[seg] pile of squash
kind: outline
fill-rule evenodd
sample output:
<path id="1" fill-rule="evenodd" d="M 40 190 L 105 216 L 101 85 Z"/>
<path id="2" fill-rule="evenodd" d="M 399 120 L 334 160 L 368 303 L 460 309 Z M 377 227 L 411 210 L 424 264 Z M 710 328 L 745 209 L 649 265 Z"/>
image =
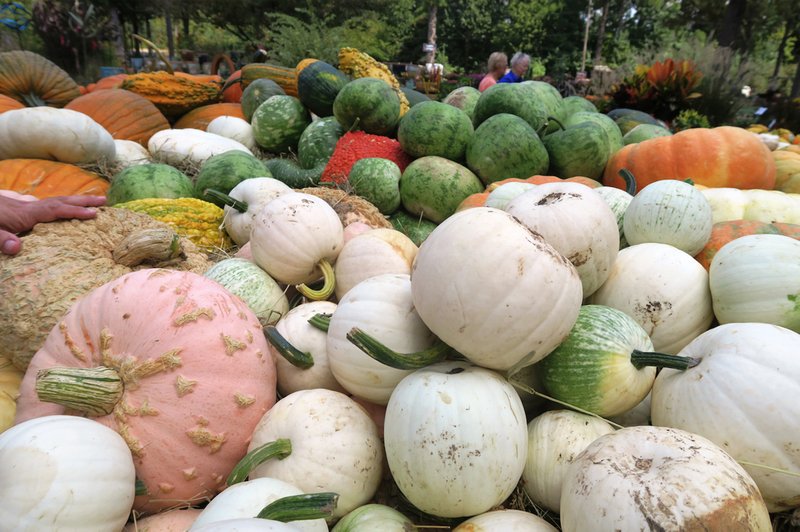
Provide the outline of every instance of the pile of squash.
<path id="1" fill-rule="evenodd" d="M 121 75 L 84 91 L 50 62 L 29 52 L 0 53 L 0 187 L 40 198 L 74 193 L 107 195 L 109 202 L 91 221 L 50 221 L 23 235 L 22 252 L 0 258 L 0 317 L 7 328 L 0 341 L 0 528 L 12 530 L 294 530 L 354 532 L 433 526 L 451 530 L 771 530 L 800 506 L 800 200 L 800 155 L 791 149 L 771 150 L 752 132 L 732 127 L 690 130 L 617 147 L 597 180 L 580 175 L 486 176 L 468 167 L 469 137 L 455 155 L 429 153 L 409 124 L 425 111 L 471 124 L 464 98 L 428 103 L 408 100 L 395 134 L 368 133 L 344 184 L 321 188 L 318 178 L 346 132 L 333 114 L 338 84 L 385 75 L 366 54 L 346 48 L 342 69 L 310 59 L 294 68 L 252 64 L 226 82 L 175 73 Z M 408 166 L 368 154 L 368 141 L 409 158 Z M 289 103 L 308 115 L 307 122 L 279 125 Z M 320 78 L 313 98 L 303 91 L 312 73 Z M 8 74 L 24 61 L 35 75 Z M 237 83 L 243 101 L 223 101 Z M 265 148 L 265 134 L 280 145 L 273 153 Z"/>

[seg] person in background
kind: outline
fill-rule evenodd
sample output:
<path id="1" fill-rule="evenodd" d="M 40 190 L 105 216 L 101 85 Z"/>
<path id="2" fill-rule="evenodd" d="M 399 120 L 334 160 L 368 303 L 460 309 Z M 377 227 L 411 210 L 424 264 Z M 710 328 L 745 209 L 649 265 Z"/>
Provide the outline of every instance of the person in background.
<path id="1" fill-rule="evenodd" d="M 478 90 L 482 92 L 492 85 L 496 84 L 499 79 L 505 74 L 508 67 L 508 59 L 505 53 L 501 52 L 493 52 L 489 57 L 487 64 L 488 72 L 481 80 L 479 85 Z"/>
<path id="2" fill-rule="evenodd" d="M 89 219 L 96 217 L 96 210 L 88 207 L 96 207 L 104 205 L 107 199 L 103 196 L 94 196 L 82 195 L 53 197 L 34 201 L 26 201 L 0 195 L 0 253 L 8 255 L 16 255 L 21 249 L 22 244 L 17 234 L 31 229 L 38 223 L 70 218 L 81 219 Z"/>
<path id="3" fill-rule="evenodd" d="M 522 52 L 516 52 L 512 57 L 510 65 L 511 67 L 509 71 L 502 77 L 498 81 L 498 83 L 518 83 L 523 81 L 523 79 L 530 67 L 530 56 Z"/>

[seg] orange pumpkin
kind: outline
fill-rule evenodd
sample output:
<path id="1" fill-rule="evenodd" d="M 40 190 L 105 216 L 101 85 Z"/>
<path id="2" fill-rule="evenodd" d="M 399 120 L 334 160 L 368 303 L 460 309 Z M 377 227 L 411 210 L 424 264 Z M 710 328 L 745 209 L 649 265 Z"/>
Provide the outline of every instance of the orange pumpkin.
<path id="1" fill-rule="evenodd" d="M 0 113 L 10 110 L 19 109 L 26 107 L 22 103 L 10 97 L 6 96 L 0 94 Z"/>
<path id="2" fill-rule="evenodd" d="M 133 92 L 121 89 L 107 89 L 86 94 L 77 98 L 68 104 L 65 108 L 84 113 L 104 127 L 115 139 L 128 140 L 137 142 L 146 147 L 148 139 L 155 133 L 162 130 L 169 129 L 170 125 L 166 118 L 151 101 Z"/>
<path id="3" fill-rule="evenodd" d="M 556 176 L 542 175 L 537 175 L 527 178 L 509 178 L 491 183 L 485 188 L 489 193 L 501 185 L 510 182 L 523 182 L 533 184 L 539 184 L 559 182 L 575 182 L 594 188 L 602 186 L 600 182 L 590 178 L 582 176 L 575 176 L 564 179 Z"/>
<path id="4" fill-rule="evenodd" d="M 477 207 L 483 207 L 487 200 L 490 193 L 485 191 L 480 193 L 474 193 L 466 197 L 457 207 L 455 213 L 466 209 Z"/>
<path id="5" fill-rule="evenodd" d="M 70 77 L 68 73 L 46 58 L 33 52 L 16 50 L 0 53 L 0 94 L 6 95 L 28 106 L 43 106 L 62 107 L 81 94 L 78 84 Z"/>
<path id="6" fill-rule="evenodd" d="M 127 77 L 127 74 L 122 73 L 105 77 L 100 79 L 95 83 L 91 83 L 87 85 L 87 91 L 92 92 L 100 90 L 120 88 L 123 82 Z"/>
<path id="7" fill-rule="evenodd" d="M 240 118 L 245 120 L 240 103 L 217 103 L 199 107 L 190 111 L 181 117 L 174 125 L 174 129 L 189 128 L 199 129 L 205 131 L 209 123 L 214 119 L 220 116 L 231 116 Z"/>
<path id="8" fill-rule="evenodd" d="M 29 194 L 41 199 L 49 197 L 67 195 L 105 195 L 109 187 L 109 182 L 98 175 L 71 164 L 38 159 L 8 159 L 0 161 L 0 189 L 13 191 L 23 194 Z"/>
<path id="9" fill-rule="evenodd" d="M 698 184 L 710 187 L 728 187 L 744 189 L 774 189 L 776 175 L 776 168 L 771 152 L 757 136 L 742 128 L 727 126 L 714 128 L 695 128 L 682 131 L 671 136 L 661 137 L 627 145 L 613 155 L 605 168 L 603 184 L 625 189 L 625 184 L 618 172 L 623 168 L 629 170 L 635 177 L 638 191 L 656 180 L 671 179 L 682 180 L 689 179 Z"/>
<path id="10" fill-rule="evenodd" d="M 769 223 L 752 220 L 730 220 L 713 224 L 711 236 L 705 247 L 694 258 L 708 271 L 715 255 L 722 247 L 733 240 L 744 236 L 756 234 L 778 234 L 800 240 L 800 225 L 784 223 Z"/>
<path id="11" fill-rule="evenodd" d="M 223 102 L 228 103 L 239 103 L 241 100 L 243 90 L 242 89 L 241 83 L 237 83 L 236 81 L 241 79 L 241 70 L 235 70 L 227 79 L 225 83 L 225 87 L 223 90 Z"/>

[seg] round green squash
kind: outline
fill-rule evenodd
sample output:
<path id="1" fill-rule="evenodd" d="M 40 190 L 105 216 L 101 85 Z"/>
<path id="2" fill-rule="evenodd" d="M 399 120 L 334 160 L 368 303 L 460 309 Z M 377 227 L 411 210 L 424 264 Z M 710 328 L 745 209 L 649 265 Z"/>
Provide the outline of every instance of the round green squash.
<path id="1" fill-rule="evenodd" d="M 476 104 L 481 95 L 480 91 L 473 87 L 468 86 L 464 86 L 455 89 L 448 94 L 442 101 L 444 103 L 458 108 L 465 112 L 474 123 L 474 117 Z"/>
<path id="2" fill-rule="evenodd" d="M 548 152 L 537 133 L 524 119 L 512 114 L 500 113 L 490 117 L 477 127 L 467 148 L 466 155 L 467 166 L 478 175 L 485 185 L 508 178 L 519 178 L 523 179 L 536 175 L 545 175 L 550 163 Z"/>
<path id="3" fill-rule="evenodd" d="M 334 151 L 339 138 L 346 132 L 335 117 L 330 116 L 313 121 L 303 132 L 298 142 L 297 154 L 299 164 L 302 168 L 309 169 L 325 163 L 329 160 Z"/>
<path id="4" fill-rule="evenodd" d="M 431 101 L 422 103 L 410 108 L 400 121 L 397 133 L 397 138 L 403 150 L 414 158 L 433 155 L 456 161 L 463 160 L 466 148 L 473 134 L 474 130 L 468 115 L 456 107 L 435 101 Z"/>
<path id="5" fill-rule="evenodd" d="M 173 166 L 157 163 L 150 163 L 138 165 L 129 166 L 114 176 L 107 192 L 107 205 L 113 205 L 139 199 L 150 198 L 171 198 L 194 197 L 194 187 L 192 181 L 184 174 Z"/>
<path id="6" fill-rule="evenodd" d="M 297 97 L 282 95 L 277 95 L 269 98 L 258 107 L 253 115 L 251 123 L 256 143 L 264 150 L 274 153 L 284 153 L 290 151 L 296 152 L 300 137 L 305 129 L 311 122 L 311 117 L 309 112 Z"/>
<path id="7" fill-rule="evenodd" d="M 319 183 L 326 163 L 322 162 L 316 166 L 309 168 L 303 168 L 294 160 L 287 158 L 273 158 L 264 162 L 266 166 L 269 170 L 273 178 L 277 179 L 292 188 L 301 188 L 317 186 Z"/>
<path id="8" fill-rule="evenodd" d="M 357 160 L 352 166 L 348 176 L 348 181 L 355 194 L 362 197 L 371 203 L 383 214 L 388 215 L 396 211 L 401 206 L 401 198 L 399 184 L 402 173 L 398 165 L 392 160 L 380 158 L 365 158 Z"/>
<path id="9" fill-rule="evenodd" d="M 609 158 L 624 146 L 622 133 L 617 125 L 611 118 L 604 114 L 590 111 L 579 111 L 571 114 L 569 117 L 562 121 L 562 125 L 567 128 L 585 122 L 593 122 L 601 126 L 605 132 L 608 138 L 609 154 Z"/>
<path id="10" fill-rule="evenodd" d="M 418 215 L 413 215 L 401 208 L 388 217 L 393 228 L 407 236 L 419 247 L 438 225 L 438 224 L 422 217 Z"/>
<path id="11" fill-rule="evenodd" d="M 602 175 L 609 158 L 609 142 L 608 135 L 601 125 L 594 122 L 586 121 L 549 134 L 544 137 L 543 141 L 549 156 L 549 169 L 547 173 L 564 179 L 577 176 L 582 176 L 598 180 Z"/>
<path id="12" fill-rule="evenodd" d="M 401 86 L 400 91 L 405 95 L 410 107 L 414 107 L 414 106 L 427 101 L 432 101 L 430 97 L 423 93 L 405 86 Z"/>
<path id="13" fill-rule="evenodd" d="M 262 103 L 272 96 L 286 94 L 283 88 L 281 87 L 273 80 L 265 78 L 261 78 L 253 81 L 243 90 L 240 103 L 244 115 L 247 121 L 250 122 L 255 111 Z"/>
<path id="14" fill-rule="evenodd" d="M 669 130 L 661 126 L 652 124 L 645 124 L 643 123 L 636 126 L 623 136 L 623 144 L 625 145 L 642 142 L 654 138 L 665 136 L 671 136 L 672 134 Z"/>
<path id="15" fill-rule="evenodd" d="M 366 77 L 352 80 L 342 88 L 334 101 L 333 113 L 341 125 L 348 131 L 356 129 L 375 135 L 392 136 L 396 129 L 400 119 L 401 106 L 399 96 L 388 83 L 380 79 Z"/>
<path id="16" fill-rule="evenodd" d="M 484 191 L 484 185 L 472 171 L 456 162 L 437 156 L 425 156 L 415 160 L 406 167 L 400 179 L 400 195 L 403 207 L 409 213 L 419 215 L 435 223 L 440 223 L 453 214 L 460 203 L 468 196 Z"/>
<path id="17" fill-rule="evenodd" d="M 256 177 L 273 177 L 263 162 L 254 156 L 241 151 L 229 151 L 209 157 L 203 164 L 195 179 L 195 197 L 214 203 L 220 207 L 224 207 L 224 203 L 220 200 L 205 195 L 205 190 L 211 188 L 227 194 L 238 184 L 245 179 Z"/>
<path id="18" fill-rule="evenodd" d="M 537 132 L 545 124 L 550 113 L 540 96 L 532 86 L 527 86 L 520 83 L 499 83 L 489 87 L 480 96 L 476 104 L 473 121 L 476 127 L 492 116 L 503 113 L 515 115 L 523 119 Z"/>
<path id="19" fill-rule="evenodd" d="M 297 84 L 298 98 L 311 112 L 320 117 L 326 117 L 333 115 L 333 103 L 340 90 L 350 81 L 349 77 L 335 67 L 323 61 L 319 60 L 306 66 L 299 74 Z"/>

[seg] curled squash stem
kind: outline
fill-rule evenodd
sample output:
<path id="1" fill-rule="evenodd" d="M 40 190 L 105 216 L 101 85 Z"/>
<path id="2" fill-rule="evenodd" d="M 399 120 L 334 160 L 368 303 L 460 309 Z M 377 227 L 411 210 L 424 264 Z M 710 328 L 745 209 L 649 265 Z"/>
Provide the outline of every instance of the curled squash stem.
<path id="1" fill-rule="evenodd" d="M 267 460 L 274 458 L 281 459 L 285 458 L 291 454 L 292 450 L 291 440 L 287 439 L 278 439 L 267 443 L 249 452 L 238 462 L 229 475 L 226 481 L 228 486 L 244 481 L 253 469 Z"/>
<path id="2" fill-rule="evenodd" d="M 622 168 L 618 172 L 625 182 L 626 186 L 625 191 L 632 196 L 635 196 L 637 192 L 637 184 L 634 176 L 628 169 Z"/>
<path id="3" fill-rule="evenodd" d="M 264 333 L 266 338 L 275 349 L 289 362 L 294 366 L 303 369 L 310 369 L 314 364 L 313 356 L 309 353 L 301 351 L 293 345 L 279 332 L 275 326 L 270 325 L 263 328 Z"/>
<path id="4" fill-rule="evenodd" d="M 304 283 L 296 286 L 297 290 L 304 296 L 310 300 L 315 301 L 321 301 L 326 300 L 333 294 L 335 286 L 335 277 L 333 267 L 327 259 L 321 259 L 318 265 L 323 275 L 324 284 L 319 290 L 312 289 Z"/>
<path id="5" fill-rule="evenodd" d="M 699 359 L 683 356 L 660 353 L 652 352 L 645 352 L 634 349 L 631 355 L 631 363 L 638 369 L 649 366 L 659 367 L 680 370 L 685 370 L 696 366 L 700 363 Z"/>
<path id="6" fill-rule="evenodd" d="M 323 519 L 331 517 L 338 503 L 339 494 L 332 492 L 313 493 L 287 496 L 275 500 L 266 506 L 257 514 L 256 518 L 273 520 L 286 523 L 292 521 Z"/>
<path id="7" fill-rule="evenodd" d="M 443 360 L 452 352 L 452 348 L 439 339 L 430 348 L 414 353 L 399 353 L 389 348 L 359 328 L 353 328 L 346 335 L 347 339 L 370 357 L 383 364 L 396 369 L 407 370 L 419 369 Z"/>
<path id="8" fill-rule="evenodd" d="M 174 76 L 174 70 L 169 60 L 159 49 L 153 42 L 137 34 L 131 34 L 132 37 L 138 40 L 146 45 L 151 48 L 165 65 L 165 71 Z"/>
<path id="9" fill-rule="evenodd" d="M 320 330 L 324 332 L 328 332 L 330 321 L 332 314 L 324 313 L 318 313 L 307 320 L 309 324 Z"/>
<path id="10" fill-rule="evenodd" d="M 242 200 L 237 200 L 226 194 L 218 190 L 209 188 L 204 190 L 204 196 L 220 201 L 226 205 L 231 207 L 240 213 L 245 213 L 248 208 L 248 204 Z"/>

